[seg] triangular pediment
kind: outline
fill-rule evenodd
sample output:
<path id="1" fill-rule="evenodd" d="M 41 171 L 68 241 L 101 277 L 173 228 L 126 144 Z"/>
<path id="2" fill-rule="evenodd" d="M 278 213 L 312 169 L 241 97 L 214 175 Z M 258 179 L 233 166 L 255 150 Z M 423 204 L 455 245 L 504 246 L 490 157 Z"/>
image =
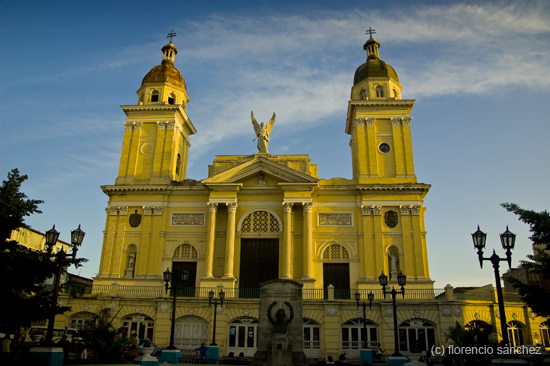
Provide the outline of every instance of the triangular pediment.
<path id="1" fill-rule="evenodd" d="M 277 183 L 282 183 L 309 184 L 318 185 L 319 179 L 315 178 L 296 170 L 269 160 L 263 157 L 256 157 L 256 158 L 203 180 L 202 183 L 206 185 L 213 184 L 233 184 L 242 183 L 258 176 L 263 175 Z"/>

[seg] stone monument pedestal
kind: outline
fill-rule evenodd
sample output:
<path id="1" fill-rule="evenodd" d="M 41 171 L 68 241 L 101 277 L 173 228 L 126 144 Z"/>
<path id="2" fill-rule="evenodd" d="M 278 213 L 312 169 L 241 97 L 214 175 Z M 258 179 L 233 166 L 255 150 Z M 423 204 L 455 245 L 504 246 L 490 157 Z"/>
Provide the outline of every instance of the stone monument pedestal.
<path id="1" fill-rule="evenodd" d="M 306 356 L 303 351 L 303 318 L 302 295 L 302 284 L 291 280 L 280 279 L 266 282 L 261 285 L 260 292 L 259 320 L 258 325 L 258 343 L 252 366 L 307 366 Z"/>

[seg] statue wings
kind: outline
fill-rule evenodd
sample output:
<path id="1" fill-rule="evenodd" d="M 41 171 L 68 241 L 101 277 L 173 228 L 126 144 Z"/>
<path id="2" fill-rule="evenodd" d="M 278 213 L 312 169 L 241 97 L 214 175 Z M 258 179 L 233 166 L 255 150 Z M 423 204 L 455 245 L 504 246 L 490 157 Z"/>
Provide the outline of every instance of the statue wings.
<path id="1" fill-rule="evenodd" d="M 272 129 L 275 122 L 276 115 L 275 112 L 274 112 L 271 119 L 270 120 L 267 124 L 266 128 L 268 136 L 270 134 Z M 253 111 L 251 111 L 251 116 L 252 122 L 256 135 L 260 133 L 260 126 L 254 116 Z"/>

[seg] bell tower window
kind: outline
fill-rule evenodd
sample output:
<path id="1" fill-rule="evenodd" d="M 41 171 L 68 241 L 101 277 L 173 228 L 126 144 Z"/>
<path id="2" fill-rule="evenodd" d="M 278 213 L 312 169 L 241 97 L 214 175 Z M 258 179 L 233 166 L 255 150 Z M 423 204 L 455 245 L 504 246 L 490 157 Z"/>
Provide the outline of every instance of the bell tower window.
<path id="1" fill-rule="evenodd" d="M 380 98 L 383 98 L 384 96 L 384 88 L 381 86 L 377 86 L 375 90 L 376 90 L 376 96 Z"/>
<path id="2" fill-rule="evenodd" d="M 159 100 L 159 92 L 156 90 L 154 90 L 151 94 L 151 102 L 158 102 Z"/>
<path id="3" fill-rule="evenodd" d="M 174 93 L 171 93 L 168 97 L 168 104 L 173 105 L 175 104 L 176 97 L 175 97 Z"/>

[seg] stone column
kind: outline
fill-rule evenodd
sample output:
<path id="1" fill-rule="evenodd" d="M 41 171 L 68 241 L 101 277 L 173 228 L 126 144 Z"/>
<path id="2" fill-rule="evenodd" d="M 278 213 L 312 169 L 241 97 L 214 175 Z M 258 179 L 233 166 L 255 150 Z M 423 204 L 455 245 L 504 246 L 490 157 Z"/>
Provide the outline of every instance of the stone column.
<path id="1" fill-rule="evenodd" d="M 359 118 L 354 120 L 354 124 L 356 131 L 357 157 L 357 162 L 356 162 L 359 174 L 359 177 L 364 176 L 369 174 L 368 167 L 369 155 L 364 153 L 367 151 L 366 130 L 365 123 L 366 125 L 366 118 Z M 361 155 L 365 156 L 367 157 L 360 158 Z"/>
<path id="2" fill-rule="evenodd" d="M 413 117 L 407 117 L 402 119 L 403 129 L 404 149 L 405 153 L 406 165 L 406 172 L 407 176 L 414 176 L 414 167 L 413 156 L 412 143 L 410 125 Z"/>
<path id="3" fill-rule="evenodd" d="M 226 238 L 226 258 L 224 278 L 233 278 L 234 258 L 235 227 L 235 223 L 237 207 L 237 203 L 227 203 L 228 211 L 227 233 Z"/>
<path id="4" fill-rule="evenodd" d="M 284 232 L 283 255 L 282 257 L 283 269 L 281 278 L 286 279 L 291 279 L 292 277 L 291 269 L 292 239 L 292 216 L 291 218 L 293 202 L 283 202 L 284 214 Z"/>
<path id="5" fill-rule="evenodd" d="M 207 238 L 206 242 L 205 265 L 205 270 L 204 277 L 208 277 L 212 278 L 213 276 L 214 247 L 215 239 L 216 217 L 217 208 L 219 204 L 215 202 L 208 202 L 209 211 L 207 223 Z"/>
<path id="6" fill-rule="evenodd" d="M 361 206 L 363 225 L 363 248 L 364 246 L 363 254 L 361 257 L 361 262 L 363 269 L 364 277 L 370 279 L 377 278 L 378 274 L 376 268 L 376 251 L 374 246 L 375 244 L 374 239 L 372 233 L 372 207 L 370 206 L 363 205 Z"/>
<path id="7" fill-rule="evenodd" d="M 367 136 L 367 140 L 368 150 L 367 149 L 368 156 L 369 172 L 369 176 L 374 177 L 378 177 L 378 167 L 376 153 L 377 153 L 377 149 L 375 137 L 375 131 L 374 126 L 375 122 L 375 118 L 366 118 L 367 133 L 366 131 Z"/>
<path id="8" fill-rule="evenodd" d="M 376 278 L 380 275 L 383 270 L 386 275 L 389 275 L 388 263 L 385 259 L 385 253 L 383 241 L 382 226 L 382 215 L 381 217 L 382 210 L 381 206 L 375 205 L 371 206 L 373 217 L 374 244 L 374 252 L 376 256 L 376 265 L 377 269 L 376 274 Z"/>
<path id="9" fill-rule="evenodd" d="M 164 154 L 164 146 L 166 134 L 166 126 L 167 122 L 163 121 L 157 121 L 157 133 L 155 147 L 153 167 L 152 174 L 152 178 L 158 178 L 161 176 L 163 156 Z"/>
<path id="10" fill-rule="evenodd" d="M 396 177 L 406 177 L 405 167 L 403 145 L 403 141 L 401 125 L 402 118 L 391 118 L 393 139 L 396 172 Z"/>
<path id="11" fill-rule="evenodd" d="M 303 258 L 303 279 L 313 279 L 312 272 L 312 208 L 313 202 L 304 202 L 303 205 L 303 251 L 304 249 Z"/>

